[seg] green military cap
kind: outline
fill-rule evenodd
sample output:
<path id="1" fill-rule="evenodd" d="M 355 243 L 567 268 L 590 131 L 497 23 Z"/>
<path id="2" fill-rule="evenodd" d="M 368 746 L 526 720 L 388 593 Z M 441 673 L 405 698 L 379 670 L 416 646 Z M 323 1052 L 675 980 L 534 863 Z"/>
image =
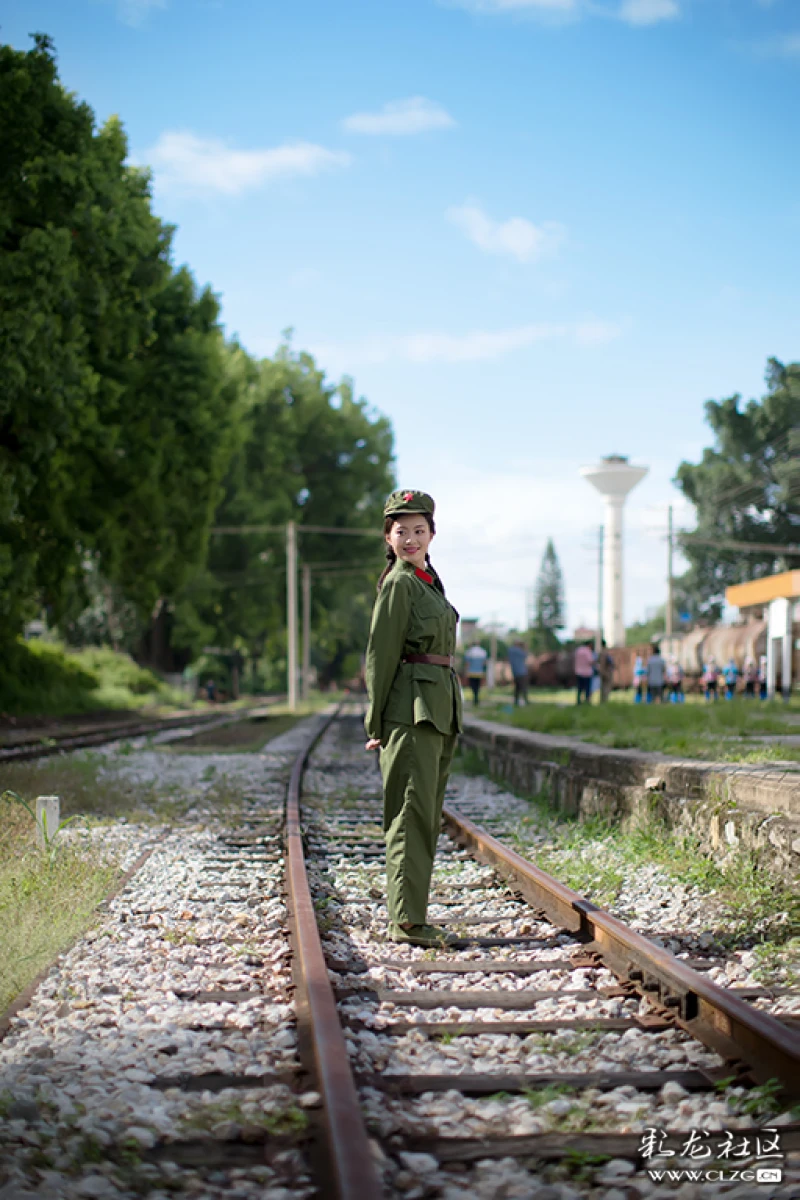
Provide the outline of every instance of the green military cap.
<path id="1" fill-rule="evenodd" d="M 391 494 L 386 500 L 384 511 L 384 517 L 394 516 L 402 513 L 417 514 L 427 514 L 434 516 L 435 504 L 433 498 L 428 494 L 417 490 L 399 489 Z"/>

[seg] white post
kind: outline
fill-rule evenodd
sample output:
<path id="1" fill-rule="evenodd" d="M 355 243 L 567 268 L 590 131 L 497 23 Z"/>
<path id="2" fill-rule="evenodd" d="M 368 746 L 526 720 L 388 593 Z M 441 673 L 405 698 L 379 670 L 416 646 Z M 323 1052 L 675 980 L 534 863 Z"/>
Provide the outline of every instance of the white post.
<path id="1" fill-rule="evenodd" d="M 602 647 L 603 635 L 603 621 L 604 601 L 603 590 L 604 554 L 604 528 L 601 523 L 598 530 L 598 578 L 597 582 L 598 592 L 597 624 L 595 638 L 595 651 L 599 654 Z"/>
<path id="2" fill-rule="evenodd" d="M 46 850 L 48 841 L 53 839 L 58 829 L 60 822 L 60 796 L 41 796 L 36 798 L 36 839 L 38 847 L 42 850 Z"/>
<path id="3" fill-rule="evenodd" d="M 624 497 L 613 495 L 606 495 L 606 510 L 604 548 L 604 637 L 608 647 L 624 646 L 625 641 L 625 631 L 623 609 L 623 513 Z"/>
<path id="4" fill-rule="evenodd" d="M 287 680 L 288 704 L 291 712 L 297 710 L 298 643 L 297 580 L 297 539 L 296 522 L 288 521 L 286 528 L 287 609 Z"/>
<path id="5" fill-rule="evenodd" d="M 486 682 L 487 686 L 487 690 L 495 687 L 496 681 L 497 647 L 497 641 L 496 624 L 493 616 L 490 635 L 490 653 L 488 665 Z"/>
<path id="6" fill-rule="evenodd" d="M 779 664 L 781 672 L 781 687 L 784 698 L 788 699 L 791 694 L 792 650 L 792 616 L 791 605 L 788 599 L 781 597 L 769 602 L 767 617 L 767 667 L 768 695 L 771 700 L 777 695 L 777 679 Z"/>
<path id="7" fill-rule="evenodd" d="M 674 590 L 673 583 L 673 508 L 671 504 L 668 508 L 668 533 L 667 538 L 668 546 L 667 569 L 667 596 L 665 629 L 668 639 L 672 638 L 673 630 L 673 615 L 674 599 L 673 594 Z M 673 649 L 671 639 L 669 643 L 670 651 Z"/>
<path id="8" fill-rule="evenodd" d="M 311 598 L 311 569 L 309 564 L 304 564 L 302 568 L 302 621 L 303 633 L 302 686 L 301 694 L 304 702 L 308 700 L 310 689 L 310 620 Z"/>

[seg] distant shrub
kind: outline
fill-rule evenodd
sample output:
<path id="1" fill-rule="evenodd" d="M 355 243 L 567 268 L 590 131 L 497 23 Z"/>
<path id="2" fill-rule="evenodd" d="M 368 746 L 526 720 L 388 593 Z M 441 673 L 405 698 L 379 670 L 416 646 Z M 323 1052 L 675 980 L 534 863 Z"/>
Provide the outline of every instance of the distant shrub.
<path id="1" fill-rule="evenodd" d="M 20 640 L 3 647 L 0 668 L 0 713 L 15 716 L 39 714 L 48 715 L 74 714 L 105 708 L 132 708 L 148 702 L 171 703 L 182 699 L 179 693 L 165 684 L 153 672 L 138 666 L 129 656 L 106 647 L 96 647 L 67 652 L 61 644 Z"/>
<path id="2" fill-rule="evenodd" d="M 34 642 L 27 643 L 20 640 L 4 647 L 2 667 L 0 671 L 0 711 L 12 715 L 87 711 L 93 707 L 91 696 L 100 684 L 99 675 L 80 662 L 75 656 L 66 654 L 60 646 L 52 643 Z"/>
<path id="3" fill-rule="evenodd" d="M 152 671 L 138 666 L 130 656 L 107 647 L 92 647 L 75 652 L 75 658 L 98 676 L 104 688 L 109 687 L 127 689 L 135 695 L 145 695 L 149 693 L 158 693 L 163 687 L 162 681 Z"/>

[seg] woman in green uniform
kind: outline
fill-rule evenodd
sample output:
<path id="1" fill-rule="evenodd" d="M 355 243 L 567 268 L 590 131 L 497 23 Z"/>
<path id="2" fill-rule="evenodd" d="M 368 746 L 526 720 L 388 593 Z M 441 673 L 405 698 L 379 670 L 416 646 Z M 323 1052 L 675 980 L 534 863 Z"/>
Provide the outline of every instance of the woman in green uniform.
<path id="1" fill-rule="evenodd" d="M 435 531 L 433 499 L 424 492 L 400 490 L 389 496 L 384 510 L 388 565 L 379 580 L 366 657 L 366 681 L 370 701 L 365 722 L 368 750 L 379 749 L 384 792 L 384 826 L 387 854 L 387 902 L 392 940 L 433 947 L 449 939 L 443 931 L 426 923 L 426 911 L 445 788 L 461 722 L 461 691 L 453 666 L 458 615 L 446 599 L 443 586 L 428 557 L 428 548 Z"/>

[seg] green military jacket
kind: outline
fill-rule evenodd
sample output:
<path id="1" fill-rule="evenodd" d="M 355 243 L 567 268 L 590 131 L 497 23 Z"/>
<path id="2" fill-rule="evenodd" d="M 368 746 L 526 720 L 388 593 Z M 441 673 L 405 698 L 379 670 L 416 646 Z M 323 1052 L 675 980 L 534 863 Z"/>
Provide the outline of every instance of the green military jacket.
<path id="1" fill-rule="evenodd" d="M 386 723 L 415 724 L 430 722 L 444 735 L 462 732 L 460 682 L 452 669 L 440 665 L 402 662 L 406 655 L 421 654 L 454 655 L 458 614 L 435 584 L 436 577 L 429 569 L 420 570 L 407 561 L 397 560 L 384 581 L 374 606 L 366 658 L 366 681 L 369 698 L 365 727 L 369 738 L 384 738 Z"/>

